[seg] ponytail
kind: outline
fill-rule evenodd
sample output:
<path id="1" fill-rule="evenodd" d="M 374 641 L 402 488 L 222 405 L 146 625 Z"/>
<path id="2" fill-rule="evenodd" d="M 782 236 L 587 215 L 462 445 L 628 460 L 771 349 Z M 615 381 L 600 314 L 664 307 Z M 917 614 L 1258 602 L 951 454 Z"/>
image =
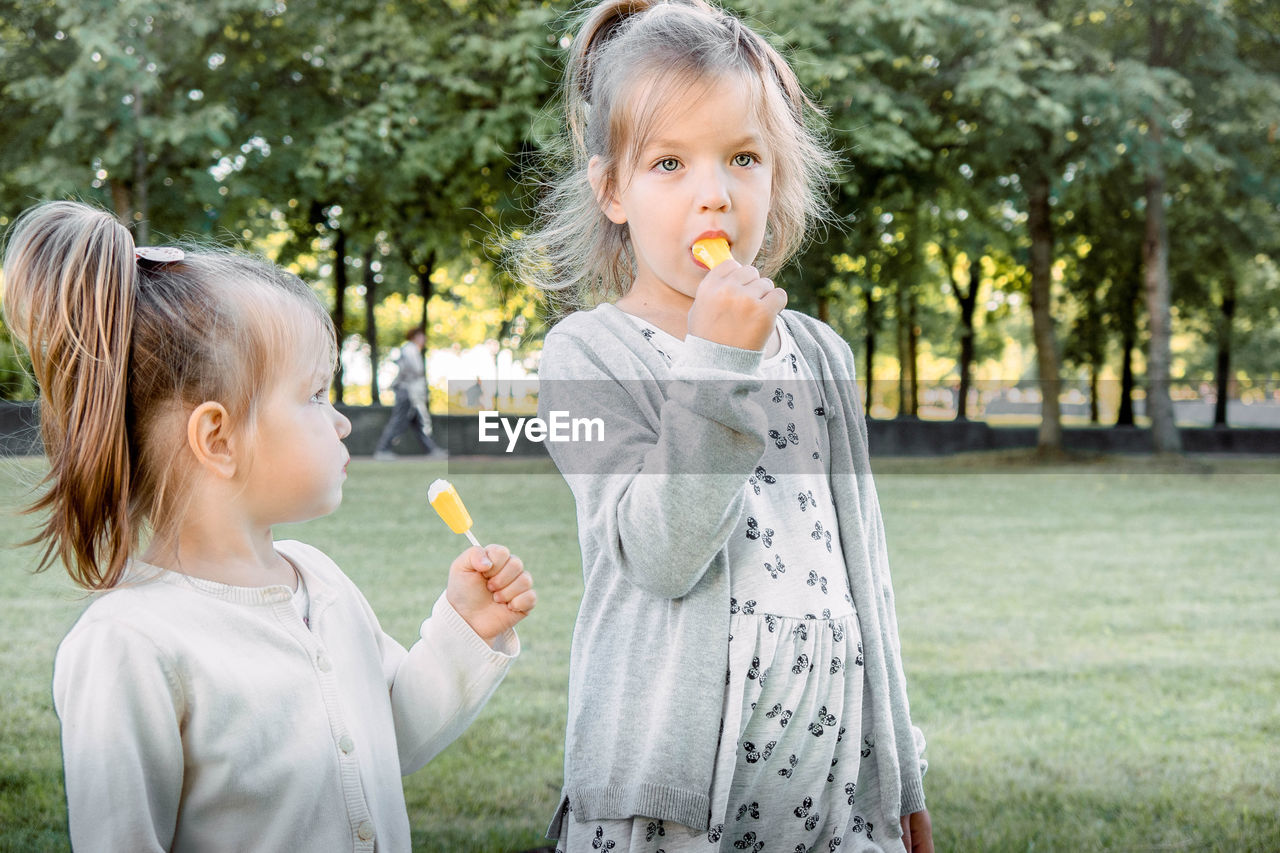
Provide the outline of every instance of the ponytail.
<path id="1" fill-rule="evenodd" d="M 595 59 L 602 51 L 603 46 L 624 30 L 628 20 L 648 10 L 654 3 L 650 0 L 605 0 L 591 9 L 581 21 L 578 34 L 571 45 L 564 80 L 564 98 L 567 109 L 567 121 L 571 134 L 582 152 L 597 146 L 589 145 L 586 139 L 588 120 L 587 114 L 598 95 L 593 92 L 595 80 Z M 591 150 L 592 154 L 602 152 Z"/>
<path id="2" fill-rule="evenodd" d="M 68 201 L 38 205 L 22 215 L 13 226 L 4 260 L 6 321 L 28 350 L 40 392 L 41 433 L 50 467 L 44 482 L 48 488 L 28 511 L 49 511 L 42 531 L 30 541 L 45 544 L 37 571 L 60 559 L 74 579 L 89 590 L 114 586 L 139 535 L 129 510 L 131 466 L 128 442 L 127 379 L 137 274 L 132 236 L 124 226 L 107 213 Z"/>
<path id="3" fill-rule="evenodd" d="M 49 513 L 44 525 L 28 544 L 44 544 L 37 572 L 60 559 L 75 582 L 90 591 L 116 587 L 144 531 L 161 541 L 174 544 L 191 505 L 194 461 L 187 449 L 185 418 L 201 401 L 217 401 L 226 408 L 233 426 L 251 436 L 255 427 L 257 395 L 301 347 L 317 347 L 336 361 L 336 341 L 328 313 L 312 289 L 298 277 L 260 257 L 226 249 L 191 245 L 183 251 L 151 252 L 139 264 L 131 234 L 108 213 L 76 202 L 49 202 L 25 212 L 11 229 L 4 264 L 4 306 L 10 327 L 29 352 L 41 394 L 41 430 L 50 467 L 43 484 L 48 487 L 28 511 Z"/>

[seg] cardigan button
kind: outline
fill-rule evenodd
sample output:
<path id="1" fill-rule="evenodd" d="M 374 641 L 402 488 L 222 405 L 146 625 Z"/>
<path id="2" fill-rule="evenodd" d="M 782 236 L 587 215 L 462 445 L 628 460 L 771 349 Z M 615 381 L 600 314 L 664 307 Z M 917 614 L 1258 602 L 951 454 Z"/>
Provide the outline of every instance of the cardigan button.
<path id="1" fill-rule="evenodd" d="M 340 738 L 338 745 L 339 748 L 343 754 L 348 755 L 354 751 L 355 747 L 354 742 L 350 736 L 345 735 Z"/>
<path id="2" fill-rule="evenodd" d="M 366 820 L 361 822 L 357 829 L 357 836 L 363 841 L 371 841 L 374 837 L 374 830 L 371 822 Z"/>
<path id="3" fill-rule="evenodd" d="M 317 656 L 316 664 L 319 670 L 323 672 L 327 672 L 331 671 L 332 667 L 330 660 L 327 656 L 322 653 Z"/>

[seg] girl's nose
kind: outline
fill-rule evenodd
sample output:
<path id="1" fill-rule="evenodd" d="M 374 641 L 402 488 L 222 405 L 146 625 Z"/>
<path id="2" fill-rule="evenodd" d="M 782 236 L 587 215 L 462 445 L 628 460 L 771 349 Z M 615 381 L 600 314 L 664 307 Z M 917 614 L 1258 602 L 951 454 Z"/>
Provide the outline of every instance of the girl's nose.
<path id="1" fill-rule="evenodd" d="M 722 169 L 713 167 L 705 170 L 699 177 L 697 187 L 697 203 L 700 210 L 707 211 L 728 211 L 731 206 L 731 197 L 727 178 Z"/>
<path id="2" fill-rule="evenodd" d="M 335 426 L 339 439 L 345 439 L 351 433 L 352 425 L 349 419 L 344 415 L 335 409 L 336 421 Z"/>

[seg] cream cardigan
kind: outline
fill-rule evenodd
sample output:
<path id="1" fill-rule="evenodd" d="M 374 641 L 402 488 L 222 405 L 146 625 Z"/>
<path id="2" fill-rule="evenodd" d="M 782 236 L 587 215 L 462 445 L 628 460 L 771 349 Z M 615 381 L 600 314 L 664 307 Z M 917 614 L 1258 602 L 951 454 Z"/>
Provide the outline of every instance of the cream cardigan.
<path id="1" fill-rule="evenodd" d="M 61 724 L 71 839 L 77 851 L 373 851 L 410 851 L 410 830 L 400 777 L 420 768 L 465 730 L 501 680 L 520 645 L 510 631 L 491 649 L 441 596 L 409 651 L 383 632 L 367 601 L 337 566 L 316 548 L 285 540 L 275 547 L 298 567 L 311 597 L 309 630 L 295 610 L 287 586 L 233 587 L 139 565 L 144 580 L 98 595 L 63 640 L 54 665 L 53 692 Z"/>

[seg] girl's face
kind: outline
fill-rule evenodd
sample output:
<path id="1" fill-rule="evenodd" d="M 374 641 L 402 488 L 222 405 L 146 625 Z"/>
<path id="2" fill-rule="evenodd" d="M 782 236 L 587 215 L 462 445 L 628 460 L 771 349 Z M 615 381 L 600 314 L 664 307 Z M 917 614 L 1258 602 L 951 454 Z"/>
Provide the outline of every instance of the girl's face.
<path id="1" fill-rule="evenodd" d="M 248 480 L 243 493 L 255 523 L 267 525 L 311 519 L 333 512 L 340 503 L 349 455 L 341 440 L 351 432 L 351 422 L 333 407 L 329 399 L 332 370 L 326 347 L 313 345 L 298 348 L 280 366 L 279 373 L 263 393 L 258 408 Z"/>
<path id="2" fill-rule="evenodd" d="M 692 256 L 692 244 L 702 237 L 721 236 L 728 240 L 733 257 L 744 266 L 753 262 L 763 243 L 772 190 L 772 166 L 769 147 L 753 109 L 756 93 L 740 75 L 729 75 L 692 87 L 688 103 L 665 105 L 667 115 L 659 121 L 629 172 L 621 168 L 614 196 L 604 199 L 604 211 L 611 221 L 627 225 L 637 261 L 637 276 L 628 297 L 687 312 L 707 269 Z"/>

